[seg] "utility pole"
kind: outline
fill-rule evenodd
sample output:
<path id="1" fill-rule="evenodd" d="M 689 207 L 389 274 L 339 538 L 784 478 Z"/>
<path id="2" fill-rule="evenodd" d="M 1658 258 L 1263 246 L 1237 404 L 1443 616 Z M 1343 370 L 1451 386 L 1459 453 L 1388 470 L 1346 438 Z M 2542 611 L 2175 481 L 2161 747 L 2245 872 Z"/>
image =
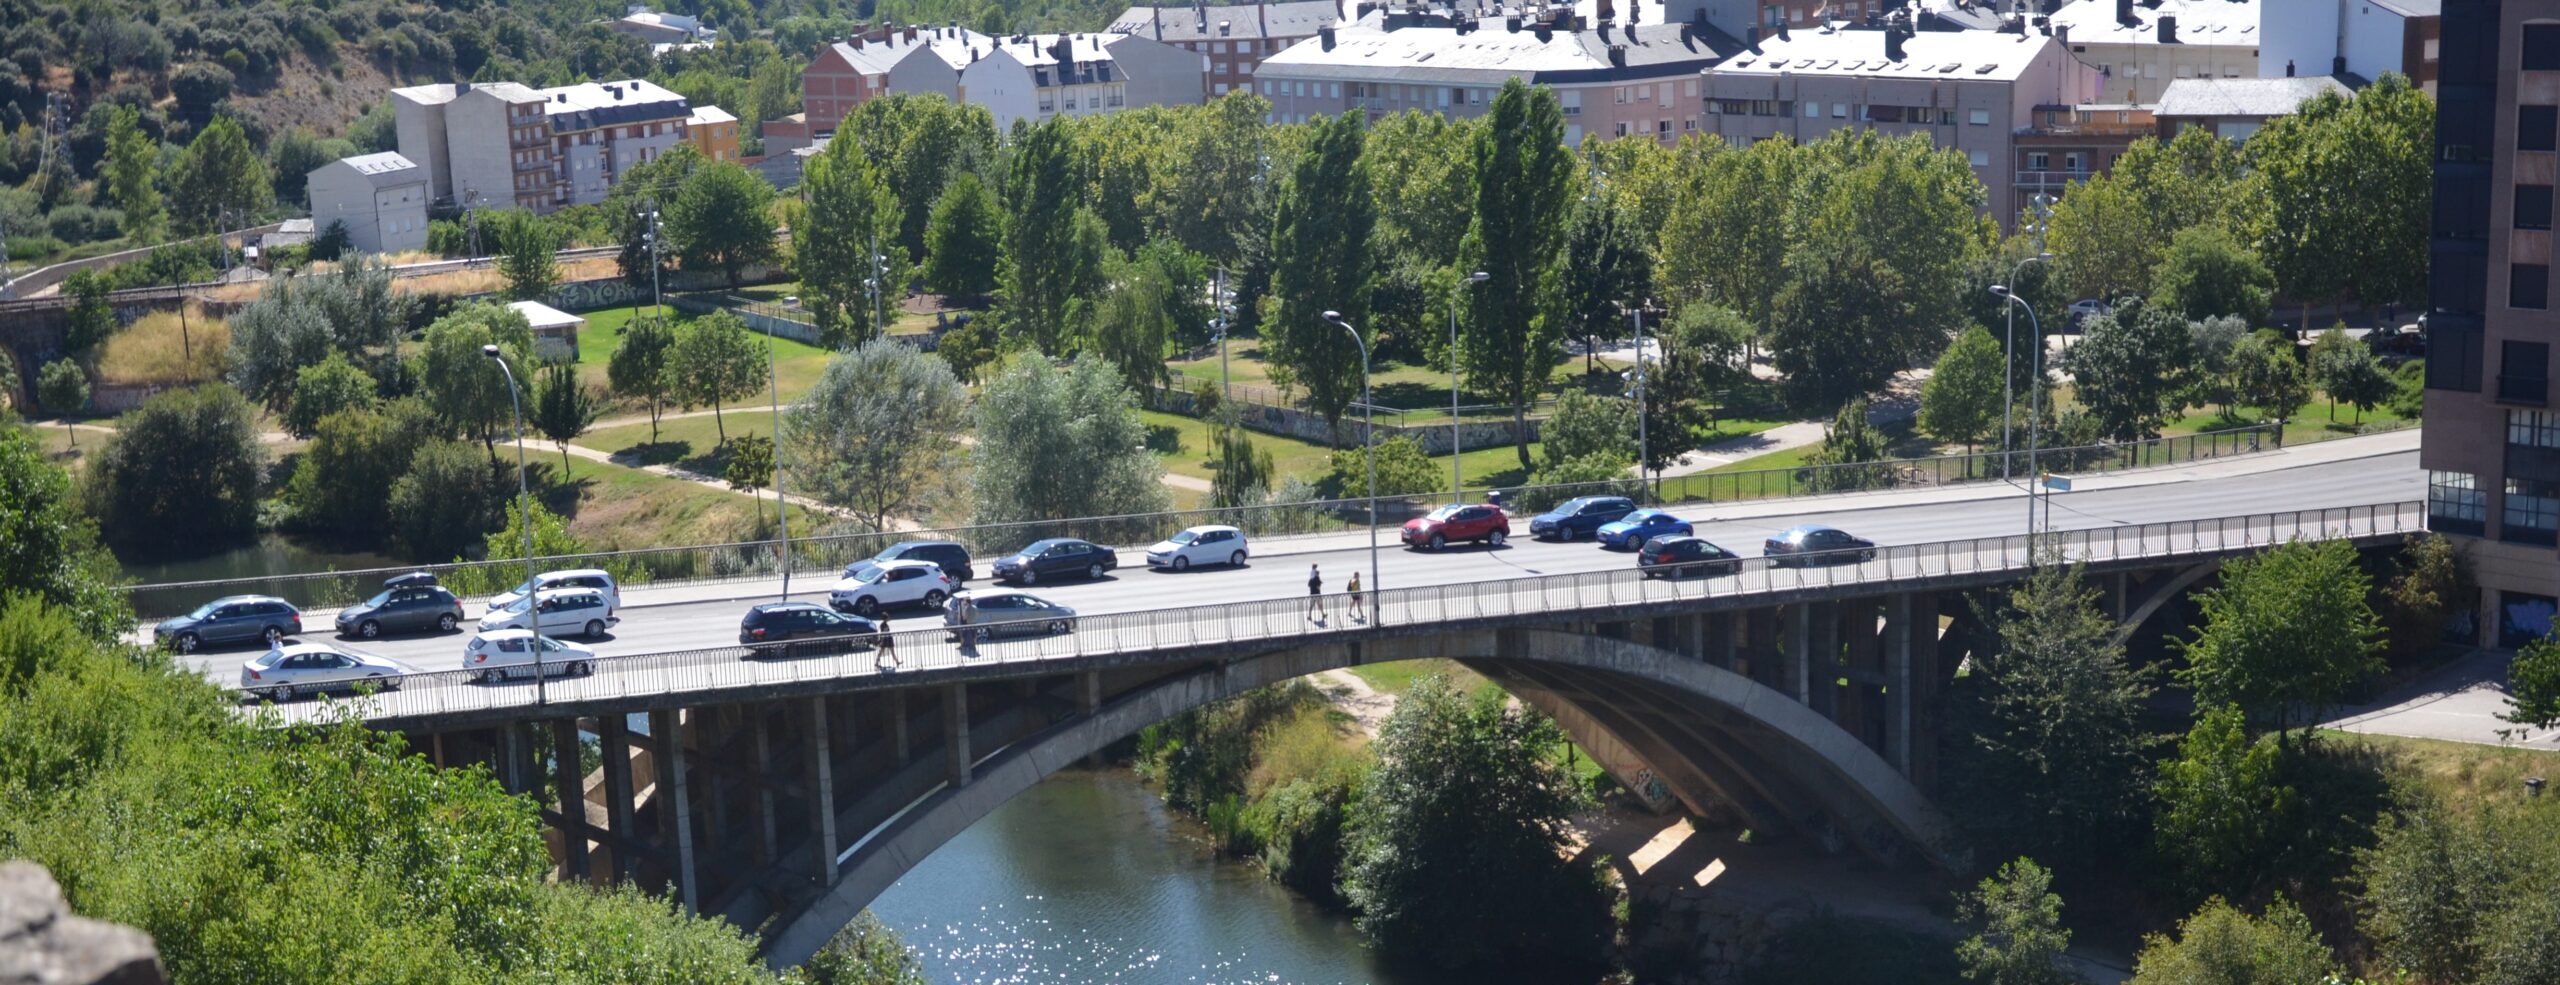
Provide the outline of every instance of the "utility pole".
<path id="1" fill-rule="evenodd" d="M 1639 432 L 1639 458 L 1637 464 L 1640 482 L 1644 479 L 1649 451 L 1649 437 L 1647 431 L 1645 395 L 1646 369 L 1644 327 L 1645 308 L 1651 301 L 1647 299 L 1634 308 L 1635 357 L 1634 396 L 1637 404 Z"/>
<path id="2" fill-rule="evenodd" d="M 777 513 L 780 537 L 780 565 L 782 577 L 781 600 L 789 601 L 792 562 L 787 515 L 787 499 L 783 485 L 782 448 L 782 419 L 779 412 L 778 393 L 778 376 L 775 353 L 778 344 L 774 334 L 768 330 L 768 367 L 772 421 L 771 442 L 774 470 L 772 481 L 777 500 Z"/>
<path id="3" fill-rule="evenodd" d="M 1218 311 L 1218 317 L 1213 319 L 1221 369 L 1221 403 L 1231 400 L 1231 384 L 1229 374 L 1227 352 L 1227 334 L 1233 321 L 1233 311 L 1225 302 L 1223 286 L 1224 269 L 1221 265 L 1213 274 L 1213 307 Z"/>

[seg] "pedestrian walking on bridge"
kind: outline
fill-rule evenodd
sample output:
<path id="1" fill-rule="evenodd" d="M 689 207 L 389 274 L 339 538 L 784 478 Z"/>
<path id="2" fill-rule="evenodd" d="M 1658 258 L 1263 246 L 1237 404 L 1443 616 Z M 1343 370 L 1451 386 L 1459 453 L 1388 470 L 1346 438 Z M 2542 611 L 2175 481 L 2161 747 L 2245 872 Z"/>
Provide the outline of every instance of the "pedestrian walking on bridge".
<path id="1" fill-rule="evenodd" d="M 1322 593 L 1323 581 L 1319 566 L 1311 563 L 1308 585 L 1310 596 L 1310 605 L 1308 611 L 1310 620 L 1321 624 L 1329 613 L 1324 605 Z"/>
<path id="2" fill-rule="evenodd" d="M 1348 597 L 1348 615 L 1357 621 L 1366 622 L 1367 618 L 1362 597 L 1362 586 L 1359 573 L 1356 569 L 1347 582 L 1346 590 Z"/>

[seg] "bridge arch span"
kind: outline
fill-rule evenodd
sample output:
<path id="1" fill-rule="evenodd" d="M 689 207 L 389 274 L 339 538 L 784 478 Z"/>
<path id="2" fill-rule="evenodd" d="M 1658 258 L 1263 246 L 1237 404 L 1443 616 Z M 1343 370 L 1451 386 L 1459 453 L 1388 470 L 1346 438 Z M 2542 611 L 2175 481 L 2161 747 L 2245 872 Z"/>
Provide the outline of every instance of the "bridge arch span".
<path id="1" fill-rule="evenodd" d="M 1354 665 L 1431 657 L 1455 657 L 1549 709 L 1551 700 L 1586 714 L 1585 728 L 1600 727 L 1665 767 L 1662 778 L 1691 809 L 1716 801 L 1732 804 L 1756 822 L 1779 820 L 1837 830 L 1871 850 L 1892 842 L 1939 866 L 1953 866 L 1950 828 L 1920 790 L 1866 744 L 1812 708 L 1747 677 L 1671 651 L 1607 636 L 1546 629 L 1485 629 L 1315 643 L 1235 659 L 1144 686 L 988 755 L 975 764 L 965 785 L 943 785 L 864 838 L 842 857 L 833 886 L 768 926 L 766 961 L 776 968 L 799 965 L 881 893 L 936 849 L 1016 795 L 1148 725 L 1255 688 Z"/>

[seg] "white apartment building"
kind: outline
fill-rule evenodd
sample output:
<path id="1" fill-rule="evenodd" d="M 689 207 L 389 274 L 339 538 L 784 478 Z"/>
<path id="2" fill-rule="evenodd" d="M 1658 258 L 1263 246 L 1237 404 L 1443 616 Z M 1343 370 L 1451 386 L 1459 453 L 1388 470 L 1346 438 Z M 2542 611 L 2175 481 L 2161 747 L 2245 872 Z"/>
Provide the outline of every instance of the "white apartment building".
<path id="1" fill-rule="evenodd" d="M 1017 119 L 1038 123 L 1056 116 L 1096 115 L 1141 106 L 1197 104 L 1202 97 L 1203 57 L 1147 38 L 1111 33 L 1016 35 L 967 48 L 970 60 L 959 76 L 960 100 L 988 108 L 1000 132 L 1009 129 Z"/>
<path id="2" fill-rule="evenodd" d="M 645 80 L 581 84 L 538 90 L 512 82 L 415 86 L 392 90 L 401 154 L 425 166 L 436 201 L 458 207 L 522 207 L 545 213 L 568 205 L 601 202 L 620 172 L 663 154 L 688 140 L 687 121 L 695 115 L 686 98 Z"/>
<path id="3" fill-rule="evenodd" d="M 311 170 L 307 177 L 309 206 L 315 231 L 337 224 L 346 228 L 352 248 L 365 253 L 392 253 L 426 249 L 430 180 L 426 170 L 397 152 L 386 152 L 342 158 Z"/>
<path id="4" fill-rule="evenodd" d="M 1214 100 L 1237 88 L 1249 89 L 1260 60 L 1316 35 L 1320 28 L 1338 23 L 1343 13 L 1336 0 L 1290 0 L 1210 7 L 1202 0 L 1179 6 L 1134 6 L 1125 11 L 1105 30 L 1149 38 L 1205 57 L 1204 99 Z"/>
<path id="5" fill-rule="evenodd" d="M 2106 76 L 2099 102 L 2155 105 L 2170 83 L 2180 78 L 2249 78 L 2262 76 L 2261 46 L 2266 39 L 2260 25 L 2262 2 L 2253 0 L 2076 0 L 2049 15 L 2052 32 L 2074 55 Z M 2325 55 L 2321 67 L 2303 66 L 2303 74 L 2328 74 Z M 2280 60 L 2274 74 L 2283 75 Z"/>
<path id="6" fill-rule="evenodd" d="M 1730 30 L 1749 32 L 1750 0 L 1643 2 L 1620 7 L 1609 0 L 1585 0 L 1578 5 L 1509 13 L 1499 8 L 1378 9 L 1361 11 L 1357 18 L 1263 60 L 1254 79 L 1260 93 L 1272 102 L 1274 122 L 1296 122 L 1361 108 L 1373 118 L 1410 109 L 1464 118 L 1483 114 L 1504 82 L 1515 78 L 1554 89 L 1563 108 L 1569 144 L 1588 134 L 1611 137 L 1647 134 L 1668 142 L 1696 129 L 1702 115 L 1700 70 L 1747 50 Z"/>

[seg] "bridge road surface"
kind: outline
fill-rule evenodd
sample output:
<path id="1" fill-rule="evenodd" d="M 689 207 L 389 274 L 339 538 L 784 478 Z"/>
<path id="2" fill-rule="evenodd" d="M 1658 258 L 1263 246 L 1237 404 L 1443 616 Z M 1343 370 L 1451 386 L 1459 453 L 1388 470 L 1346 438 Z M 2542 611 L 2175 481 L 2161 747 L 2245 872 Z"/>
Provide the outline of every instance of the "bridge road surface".
<path id="1" fill-rule="evenodd" d="M 2179 478 L 2185 467 L 2147 472 L 2161 481 L 2101 485 L 2095 478 L 2079 482 L 2080 491 L 2048 494 L 2049 530 L 2083 529 L 2422 500 L 2426 490 L 2415 452 L 2396 442 L 2355 458 L 2336 448 L 2323 460 L 2287 467 L 2286 452 L 2198 464 L 2203 477 Z M 1875 541 L 1880 547 L 2016 535 L 2026 528 L 2026 506 L 2012 485 L 1988 483 L 1961 487 L 1975 494 L 1964 499 L 1895 506 L 1885 494 L 1699 504 L 1681 509 L 1700 535 L 1745 557 L 1758 556 L 1764 538 L 1795 523 L 1826 523 Z M 1167 608 L 1305 597 L 1309 563 L 1322 566 L 1327 593 L 1337 593 L 1356 570 L 1369 585 L 1366 532 L 1326 536 L 1302 553 L 1260 554 L 1244 568 L 1206 567 L 1179 573 L 1147 570 L 1141 552 L 1122 552 L 1121 567 L 1098 581 L 1043 582 L 1029 590 L 1086 616 Z M 1514 517 L 1514 538 L 1502 549 L 1456 544 L 1439 553 L 1404 550 L 1392 529 L 1381 528 L 1381 580 L 1389 589 L 1632 568 L 1632 553 L 1601 548 L 1590 540 L 1546 544 L 1526 537 L 1526 516 Z M 579 640 L 605 657 L 735 646 L 741 617 L 748 605 L 773 599 L 778 579 L 695 586 L 720 599 L 659 605 L 629 604 L 637 586 L 626 586 L 620 624 L 600 640 Z M 458 670 L 471 622 L 460 633 L 341 641 L 352 648 L 390 657 L 427 672 Z M 179 658 L 221 684 L 237 684 L 240 661 L 260 650 L 234 647 Z M 893 630 L 902 632 L 940 625 L 939 614 L 916 610 L 890 612 Z M 793 579 L 794 598 L 823 601 L 832 576 L 801 574 Z M 306 639 L 335 640 L 327 613 L 305 615 Z M 990 558 L 981 558 L 971 588 L 997 587 L 985 575 Z M 477 600 L 466 600 L 466 617 L 475 621 L 483 609 Z M 1256 545 L 1291 551 L 1288 541 L 1263 541 Z M 1339 623 L 1344 599 L 1327 599 Z M 1725 512 L 1754 514 L 1746 518 L 1714 519 Z M 2147 475 L 2127 472 L 2117 482 Z"/>

